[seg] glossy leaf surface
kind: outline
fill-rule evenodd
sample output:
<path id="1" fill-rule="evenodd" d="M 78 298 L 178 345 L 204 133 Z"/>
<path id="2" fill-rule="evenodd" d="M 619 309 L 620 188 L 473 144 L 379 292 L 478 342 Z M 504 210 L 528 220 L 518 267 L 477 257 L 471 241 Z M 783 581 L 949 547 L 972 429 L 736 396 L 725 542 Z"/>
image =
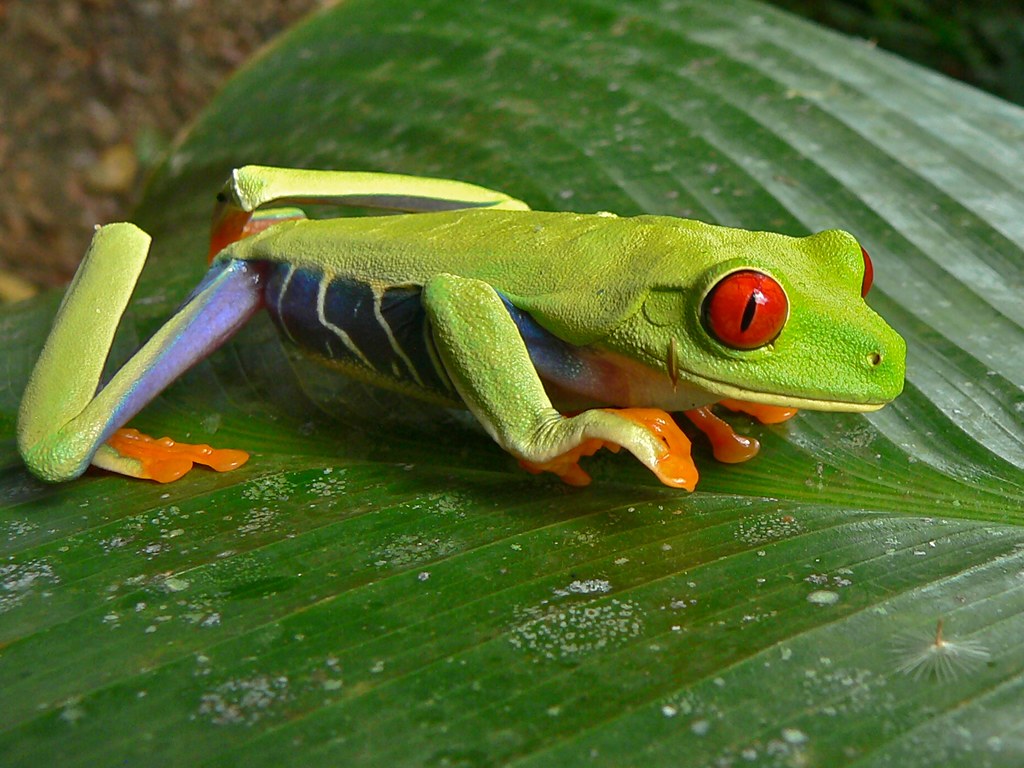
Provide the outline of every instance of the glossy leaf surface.
<path id="1" fill-rule="evenodd" d="M 871 303 L 909 343 L 907 390 L 894 405 L 870 416 L 803 413 L 780 427 L 739 426 L 762 440 L 762 454 L 744 466 L 718 466 L 698 443 L 701 484 L 692 496 L 663 488 L 629 457 L 606 454 L 589 461 L 595 484 L 581 491 L 525 475 L 467 420 L 353 386 L 331 403 L 325 377 L 287 356 L 264 318 L 171 389 L 136 422 L 144 430 L 253 450 L 251 464 L 229 476 L 198 472 L 167 488 L 95 473 L 64 487 L 42 487 L 23 472 L 12 443 L 17 402 L 59 297 L 16 306 L 0 314 L 0 457 L 0 754 L 5 765 L 385 765 L 389 766 L 1020 765 L 1024 760 L 1024 471 L 1024 260 L 1024 115 L 1018 109 L 762 6 L 744 2 L 447 3 L 350 0 L 294 29 L 237 76 L 179 145 L 154 181 L 136 220 L 155 236 L 154 253 L 112 357 L 123 361 L 200 278 L 211 197 L 231 166 L 249 163 L 383 170 L 458 178 L 501 189 L 540 208 L 664 213 L 796 234 L 837 226 L 856 233 L 875 262 Z M 932 653 L 940 617 L 950 666 L 907 667 Z"/>

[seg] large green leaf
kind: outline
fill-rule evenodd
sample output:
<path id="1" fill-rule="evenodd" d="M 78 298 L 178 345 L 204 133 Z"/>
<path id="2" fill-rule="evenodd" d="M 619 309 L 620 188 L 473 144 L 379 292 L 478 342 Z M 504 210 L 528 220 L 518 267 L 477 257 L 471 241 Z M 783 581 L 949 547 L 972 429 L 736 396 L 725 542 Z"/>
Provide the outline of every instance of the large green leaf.
<path id="1" fill-rule="evenodd" d="M 703 478 L 692 496 L 662 488 L 629 457 L 605 455 L 589 461 L 596 483 L 582 491 L 524 475 L 469 421 L 351 386 L 329 416 L 317 409 L 325 379 L 285 355 L 266 320 L 254 324 L 145 411 L 142 428 L 254 450 L 251 464 L 229 476 L 200 473 L 165 488 L 96 473 L 63 487 L 41 487 L 19 467 L 12 440 L 16 403 L 58 300 L 51 296 L 2 313 L 0 521 L 0 761 L 6 765 L 748 765 L 1021 765 L 1024 761 L 1024 441 L 1024 267 L 1024 113 L 854 42 L 745 1 L 473 3 L 350 0 L 293 30 L 232 81 L 155 177 L 137 219 L 156 237 L 155 250 L 114 355 L 121 361 L 199 279 L 209 199 L 230 167 L 247 162 L 388 170 L 462 178 L 506 190 L 539 208 L 669 213 L 796 234 L 833 226 L 855 231 L 875 257 L 878 280 L 870 301 L 909 341 L 908 390 L 895 404 L 871 416 L 804 414 L 782 428 L 747 427 L 763 441 L 763 455 L 743 467 L 720 467 L 698 446 Z M 931 651 L 938 619 L 945 621 L 946 653 L 966 669 L 905 669 Z"/>

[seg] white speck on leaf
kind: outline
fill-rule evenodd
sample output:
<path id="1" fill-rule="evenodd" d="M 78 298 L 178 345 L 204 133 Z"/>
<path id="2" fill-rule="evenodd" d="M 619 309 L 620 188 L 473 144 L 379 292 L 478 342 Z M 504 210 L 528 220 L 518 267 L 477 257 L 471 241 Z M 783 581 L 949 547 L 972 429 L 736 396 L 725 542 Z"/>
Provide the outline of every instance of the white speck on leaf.
<path id="1" fill-rule="evenodd" d="M 828 590 L 815 590 L 807 595 L 807 601 L 813 604 L 821 606 L 830 606 L 838 603 L 840 597 L 838 593 Z"/>

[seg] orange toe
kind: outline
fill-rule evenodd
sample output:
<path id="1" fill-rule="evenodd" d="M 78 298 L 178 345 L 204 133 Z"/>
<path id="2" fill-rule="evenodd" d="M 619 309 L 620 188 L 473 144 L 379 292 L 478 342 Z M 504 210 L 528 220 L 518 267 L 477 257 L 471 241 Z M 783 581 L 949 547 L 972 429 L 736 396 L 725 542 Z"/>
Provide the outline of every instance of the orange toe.
<path id="1" fill-rule="evenodd" d="M 134 429 L 118 429 L 108 441 L 109 445 L 123 456 L 138 460 L 143 467 L 139 477 L 165 483 L 175 481 L 191 470 L 194 464 L 201 464 L 220 472 L 230 471 L 244 464 L 249 459 L 249 454 L 241 450 L 216 449 L 206 445 L 195 445 L 177 442 L 168 437 L 155 439 Z"/>
<path id="2" fill-rule="evenodd" d="M 714 455 L 717 460 L 726 463 L 741 463 L 753 458 L 759 451 L 759 444 L 756 439 L 737 434 L 729 424 L 711 412 L 710 405 L 701 408 L 685 411 L 684 415 L 700 430 L 706 435 L 711 443 Z"/>
<path id="3" fill-rule="evenodd" d="M 610 443 L 597 439 L 589 439 L 565 453 L 543 462 L 533 462 L 522 459 L 518 460 L 521 467 L 532 474 L 538 474 L 545 471 L 551 472 L 559 476 L 562 481 L 569 485 L 580 487 L 590 484 L 591 478 L 578 464 L 579 459 L 584 456 L 591 456 L 603 447 L 611 447 Z"/>
<path id="4" fill-rule="evenodd" d="M 660 409 L 638 408 L 613 409 L 611 412 L 629 419 L 642 426 L 660 438 L 665 447 L 665 452 L 655 459 L 655 466 L 650 468 L 665 485 L 693 491 L 698 479 L 698 472 L 690 454 L 691 442 L 680 429 L 670 414 Z"/>
<path id="5" fill-rule="evenodd" d="M 737 400 L 725 399 L 717 403 L 730 410 L 745 413 L 752 416 L 760 422 L 766 424 L 775 424 L 783 422 L 791 418 L 799 411 L 795 408 L 757 404 Z"/>

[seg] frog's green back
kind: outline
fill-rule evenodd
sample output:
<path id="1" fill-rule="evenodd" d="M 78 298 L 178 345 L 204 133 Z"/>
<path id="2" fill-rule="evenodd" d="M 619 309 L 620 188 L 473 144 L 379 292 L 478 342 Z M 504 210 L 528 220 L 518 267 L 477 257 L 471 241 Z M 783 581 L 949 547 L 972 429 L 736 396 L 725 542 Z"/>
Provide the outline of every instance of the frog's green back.
<path id="1" fill-rule="evenodd" d="M 286 223 L 227 248 L 220 257 L 280 261 L 382 285 L 421 284 L 435 274 L 445 272 L 486 281 L 562 339 L 577 344 L 591 343 L 637 310 L 652 286 L 688 287 L 704 270 L 721 259 L 721 240 L 714 231 L 741 232 L 670 217 L 637 217 L 528 211 L 466 210 L 449 212 L 373 217 L 357 217 Z"/>
<path id="2" fill-rule="evenodd" d="M 422 285 L 442 273 L 484 281 L 560 340 L 578 346 L 594 345 L 636 362 L 656 376 L 686 380 L 715 396 L 833 410 L 874 408 L 892 399 L 902 388 L 905 347 L 901 339 L 863 301 L 860 290 L 866 265 L 859 244 L 849 233 L 833 230 L 802 238 L 728 228 L 673 217 L 651 216 L 620 218 L 609 215 L 490 210 L 458 210 L 449 212 L 285 223 L 228 247 L 219 258 L 257 259 L 283 263 L 323 275 L 327 279 L 350 278 L 378 290 L 405 285 Z M 720 342 L 706 326 L 702 302 L 717 283 L 740 269 L 769 275 L 786 294 L 782 331 L 759 349 L 739 349 Z"/>

